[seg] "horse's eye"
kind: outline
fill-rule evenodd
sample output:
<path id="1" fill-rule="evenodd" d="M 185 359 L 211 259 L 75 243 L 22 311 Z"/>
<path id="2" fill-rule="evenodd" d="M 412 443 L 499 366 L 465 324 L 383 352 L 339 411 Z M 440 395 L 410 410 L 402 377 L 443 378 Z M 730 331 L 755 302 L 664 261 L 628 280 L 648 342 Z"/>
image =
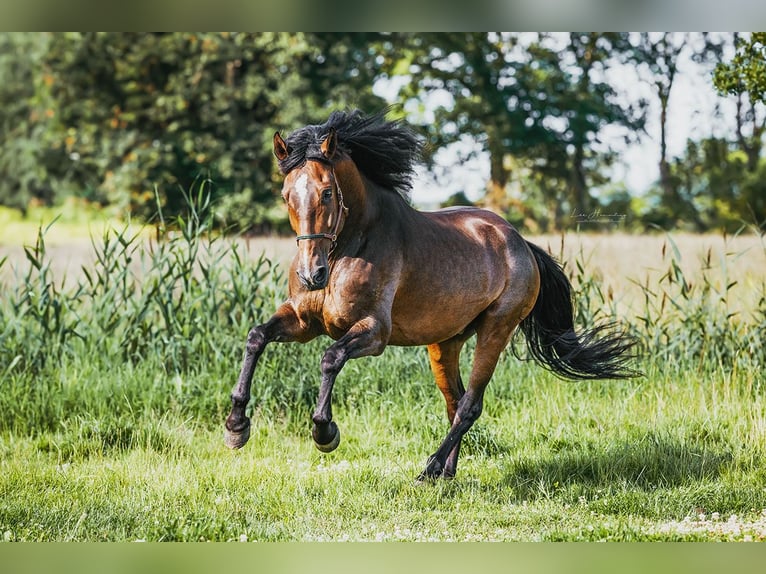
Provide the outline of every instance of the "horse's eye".
<path id="1" fill-rule="evenodd" d="M 322 192 L 322 199 L 324 202 L 328 202 L 332 197 L 332 187 L 327 187 L 329 188 L 325 188 Z"/>

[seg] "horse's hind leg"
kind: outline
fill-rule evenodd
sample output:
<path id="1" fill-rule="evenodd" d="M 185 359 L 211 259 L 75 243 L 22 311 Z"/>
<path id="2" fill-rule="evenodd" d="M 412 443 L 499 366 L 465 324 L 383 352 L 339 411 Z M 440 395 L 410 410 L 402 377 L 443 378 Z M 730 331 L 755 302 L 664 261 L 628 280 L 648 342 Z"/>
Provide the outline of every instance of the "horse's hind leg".
<path id="1" fill-rule="evenodd" d="M 460 352 L 468 336 L 461 333 L 461 335 L 440 343 L 433 344 L 428 346 L 429 357 L 436 384 L 444 396 L 449 424 L 453 424 L 457 410 L 459 401 L 465 393 L 459 370 L 459 358 Z M 460 447 L 460 439 L 451 450 L 447 458 L 442 476 L 447 477 L 454 477 L 456 470 Z"/>
<path id="2" fill-rule="evenodd" d="M 435 453 L 429 458 L 426 468 L 417 479 L 421 480 L 443 476 L 448 477 L 453 476 L 456 469 L 458 451 L 453 449 L 457 449 L 463 436 L 478 418 L 482 412 L 484 391 L 494 371 L 501 353 L 507 345 L 518 322 L 510 320 L 509 315 L 502 313 L 492 313 L 489 309 L 477 327 L 477 345 L 472 369 L 467 390 L 458 401 L 457 407 L 449 432 Z"/>

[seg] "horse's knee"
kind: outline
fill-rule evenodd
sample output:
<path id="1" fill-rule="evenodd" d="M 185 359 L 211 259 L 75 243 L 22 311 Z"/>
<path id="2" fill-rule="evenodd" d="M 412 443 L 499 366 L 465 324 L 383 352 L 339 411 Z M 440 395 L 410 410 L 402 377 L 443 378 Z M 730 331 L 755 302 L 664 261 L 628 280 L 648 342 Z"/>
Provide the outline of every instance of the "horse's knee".
<path id="1" fill-rule="evenodd" d="M 323 374 L 330 375 L 330 374 L 335 375 L 341 370 L 346 360 L 345 353 L 342 349 L 330 347 L 324 354 L 321 361 L 321 370 Z"/>
<path id="2" fill-rule="evenodd" d="M 477 397 L 469 393 L 466 393 L 459 402 L 455 420 L 458 421 L 469 426 L 479 418 L 483 410 L 483 397 Z"/>
<path id="3" fill-rule="evenodd" d="M 249 352 L 256 352 L 262 349 L 266 342 L 264 330 L 262 325 L 259 325 L 250 329 L 248 333 L 246 346 Z"/>

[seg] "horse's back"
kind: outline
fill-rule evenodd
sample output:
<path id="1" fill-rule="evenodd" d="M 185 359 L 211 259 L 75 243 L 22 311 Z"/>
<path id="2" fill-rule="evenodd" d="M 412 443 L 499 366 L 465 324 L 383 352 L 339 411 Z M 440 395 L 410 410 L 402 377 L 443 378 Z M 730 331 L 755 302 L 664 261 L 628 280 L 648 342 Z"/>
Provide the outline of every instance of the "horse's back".
<path id="1" fill-rule="evenodd" d="M 479 259 L 475 263 L 485 260 L 488 264 L 495 265 L 498 257 L 505 259 L 526 259 L 531 261 L 531 254 L 525 241 L 514 227 L 506 220 L 492 211 L 476 207 L 455 206 L 428 212 L 421 212 L 424 217 L 435 225 L 443 239 L 451 245 L 456 245 L 475 252 Z"/>
<path id="2" fill-rule="evenodd" d="M 533 256 L 526 242 L 512 224 L 499 215 L 489 210 L 476 207 L 452 207 L 422 214 L 441 227 L 445 235 L 455 236 L 453 246 L 461 245 L 465 253 L 464 258 L 470 262 L 469 273 L 477 271 L 484 267 L 506 283 L 514 281 L 514 276 L 524 281 L 529 281 L 529 275 L 536 274 L 536 267 Z"/>

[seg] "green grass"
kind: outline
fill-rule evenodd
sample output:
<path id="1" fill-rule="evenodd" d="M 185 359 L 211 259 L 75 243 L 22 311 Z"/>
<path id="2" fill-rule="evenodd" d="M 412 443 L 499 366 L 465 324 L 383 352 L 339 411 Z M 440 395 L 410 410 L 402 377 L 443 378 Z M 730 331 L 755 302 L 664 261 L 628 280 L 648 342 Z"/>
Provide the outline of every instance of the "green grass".
<path id="1" fill-rule="evenodd" d="M 425 349 L 388 348 L 382 356 L 351 361 L 341 372 L 334 395 L 334 414 L 342 433 L 341 447 L 327 456 L 316 451 L 310 438 L 310 417 L 318 390 L 319 361 L 327 339 L 304 345 L 271 345 L 260 360 L 253 387 L 251 442 L 234 453 L 223 447 L 223 424 L 249 326 L 267 318 L 284 292 L 283 272 L 264 258 L 247 258 L 237 244 L 208 234 L 202 203 L 157 243 L 122 228 L 93 241 L 93 263 L 65 284 L 53 271 L 43 232 L 26 251 L 27 261 L 4 286 L 0 309 L 0 538 L 11 541 L 122 540 L 759 540 L 766 536 L 766 404 L 763 373 L 766 289 L 752 308 L 729 317 L 725 298 L 738 288 L 718 285 L 704 267 L 693 277 L 683 271 L 672 241 L 657 258 L 666 275 L 643 287 L 644 306 L 627 315 L 589 272 L 587 256 L 569 262 L 580 295 L 578 313 L 581 324 L 620 317 L 642 341 L 645 353 L 636 364 L 646 375 L 633 381 L 565 382 L 506 351 L 487 393 L 483 416 L 465 439 L 457 479 L 418 485 L 414 480 L 447 431 L 444 403 L 431 378 Z M 463 354 L 463 372 L 470 368 L 470 351 Z"/>
<path id="2" fill-rule="evenodd" d="M 206 416 L 189 414 L 180 398 L 164 410 L 151 410 L 117 391 L 112 411 L 63 415 L 59 428 L 46 432 L 5 432 L 0 443 L 0 529 L 9 540 L 238 540 L 244 535 L 250 540 L 611 540 L 739 539 L 766 535 L 761 513 L 765 505 L 764 399 L 732 387 L 727 378 L 652 372 L 650 382 L 566 384 L 525 365 L 520 367 L 509 357 L 498 376 L 484 416 L 466 440 L 458 479 L 418 485 L 413 480 L 446 429 L 438 393 L 425 387 L 428 373 L 420 367 L 412 371 L 412 389 L 377 396 L 347 383 L 351 372 L 340 379 L 336 415 L 344 436 L 340 448 L 329 456 L 318 453 L 310 442 L 308 404 L 286 411 L 274 406 L 257 409 L 251 441 L 242 451 L 230 452 L 223 447 L 221 424 L 227 405 L 224 381 L 194 381 L 219 399 Z M 148 368 L 109 374 L 112 388 L 148 387 Z M 412 352 L 399 351 L 364 365 L 385 373 Z M 716 513 L 721 517 L 702 532 L 693 531 L 683 519 Z M 87 377 L 70 384 L 86 394 L 95 378 Z M 372 385 L 392 384 L 380 373 Z M 724 528 L 733 514 L 739 530 Z M 169 380 L 167 394 L 180 393 Z"/>

